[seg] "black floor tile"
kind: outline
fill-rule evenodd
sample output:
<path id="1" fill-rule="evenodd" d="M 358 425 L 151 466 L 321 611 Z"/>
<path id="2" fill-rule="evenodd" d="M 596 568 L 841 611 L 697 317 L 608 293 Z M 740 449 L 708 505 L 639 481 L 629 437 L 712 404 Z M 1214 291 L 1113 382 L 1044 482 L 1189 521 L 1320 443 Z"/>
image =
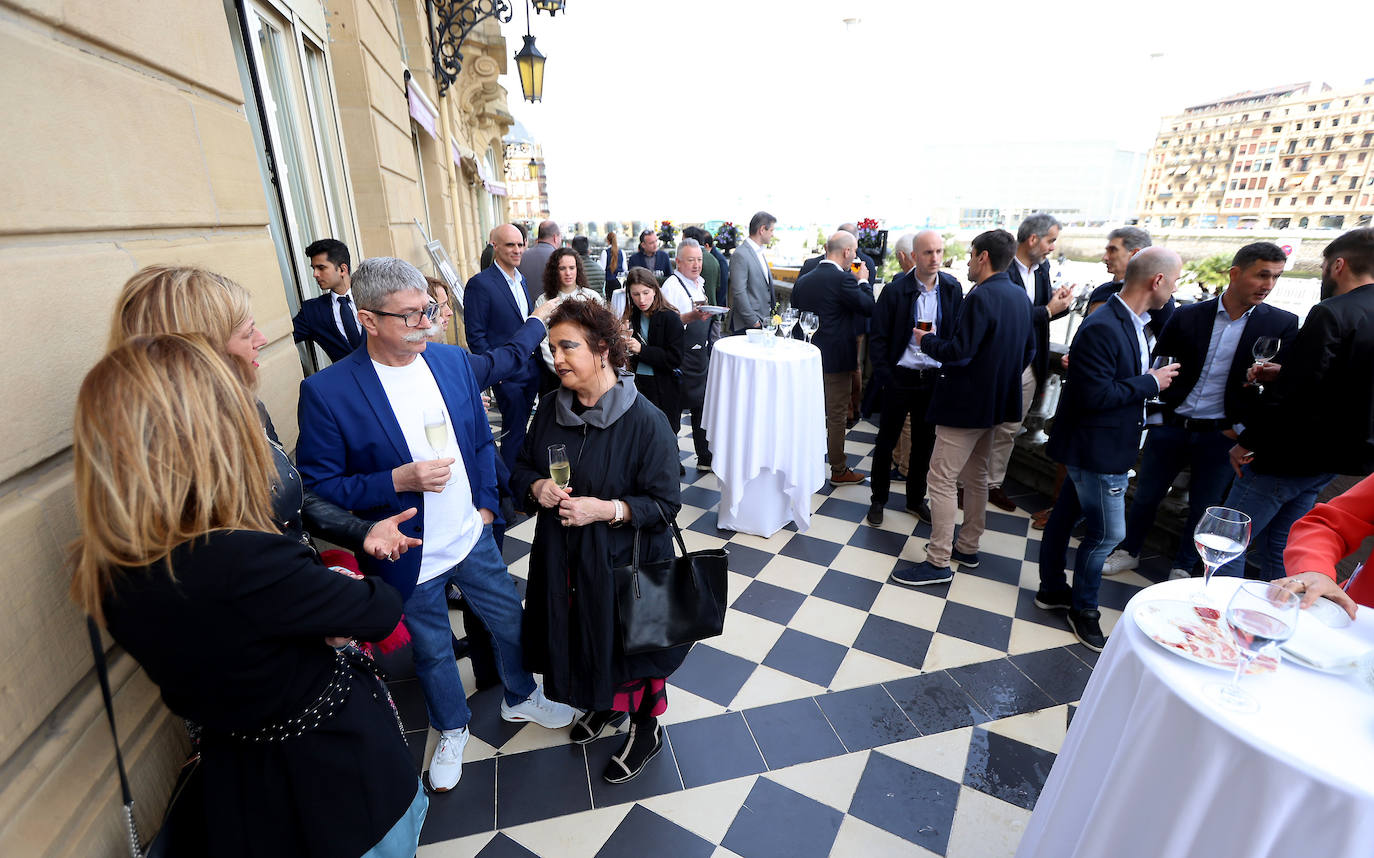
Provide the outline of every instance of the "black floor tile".
<path id="1" fill-rule="evenodd" d="M 745 710 L 743 714 L 769 768 L 775 770 L 783 767 L 827 758 L 843 754 L 847 751 L 813 698 L 797 700 Z"/>
<path id="2" fill-rule="evenodd" d="M 444 793 L 428 792 L 429 806 L 419 839 L 422 845 L 490 831 L 496 828 L 495 809 L 496 762 L 495 758 L 465 763 L 460 781 L 450 790 Z"/>
<path id="3" fill-rule="evenodd" d="M 499 831 L 494 838 L 477 854 L 475 858 L 540 858 L 536 854 L 526 848 Z"/>
<path id="4" fill-rule="evenodd" d="M 1066 729 L 1070 726 L 1078 708 L 1077 704 L 1071 704 L 1066 707 Z"/>
<path id="5" fill-rule="evenodd" d="M 1098 603 L 1100 607 L 1105 607 L 1120 611 L 1125 609 L 1126 604 L 1143 588 L 1123 581 L 1104 578 L 1101 582 L 1098 595 Z"/>
<path id="6" fill-rule="evenodd" d="M 428 728 L 405 733 L 405 740 L 416 771 L 421 773 L 426 767 L 427 760 L 424 755 L 429 732 Z"/>
<path id="7" fill-rule="evenodd" d="M 699 517 L 685 529 L 692 532 L 700 533 L 728 540 L 736 535 L 735 531 L 724 529 L 718 527 L 718 512 L 710 511 Z"/>
<path id="8" fill-rule="evenodd" d="M 728 567 L 731 571 L 751 577 L 755 577 L 773 558 L 773 554 L 769 552 L 736 543 L 731 543 L 727 546 L 729 553 Z"/>
<path id="9" fill-rule="evenodd" d="M 1056 757 L 1053 753 L 989 731 L 983 728 L 975 728 L 973 734 L 965 769 L 964 784 L 994 797 L 1028 810 L 1032 810 Z"/>
<path id="10" fill-rule="evenodd" d="M 1010 617 L 959 603 L 946 601 L 937 629 L 938 632 L 997 650 L 1006 651 L 1009 641 L 1012 621 Z"/>
<path id="11" fill-rule="evenodd" d="M 845 436 L 846 441 L 858 442 L 871 445 L 876 444 L 877 438 L 877 432 L 869 431 L 857 427 L 848 431 Z"/>
<path id="12" fill-rule="evenodd" d="M 852 647 L 917 669 L 923 664 L 932 636 L 932 632 L 875 615 L 869 615 Z M 941 588 L 921 588 L 921 592 L 930 592 Z M 948 585 L 941 585 L 946 591 Z"/>
<path id="13" fill-rule="evenodd" d="M 959 784 L 938 775 L 909 765 L 875 751 L 870 755 L 849 809 L 851 815 L 942 856 L 946 851 L 959 796 Z"/>
<path id="14" fill-rule="evenodd" d="M 1019 589 L 1017 604 L 1014 614 L 1016 618 L 1054 628 L 1066 628 L 1065 612 L 1061 610 L 1052 611 L 1039 608 L 1034 605 L 1035 590 L 1023 587 Z"/>
<path id="15" fill-rule="evenodd" d="M 835 570 L 828 570 L 812 591 L 812 595 L 852 607 L 861 611 L 869 611 L 882 588 L 882 583 Z"/>
<path id="16" fill-rule="evenodd" d="M 1029 677 L 1058 703 L 1070 703 L 1080 699 L 1091 676 L 1091 668 L 1065 648 L 1060 647 L 1009 657 L 1014 665 Z"/>
<path id="17" fill-rule="evenodd" d="M 868 505 L 859 502 L 844 500 L 836 498 L 830 498 L 822 503 L 816 510 L 816 514 L 850 522 L 862 522 L 866 516 Z"/>
<path id="18" fill-rule="evenodd" d="M 1038 535 L 1041 531 L 1030 530 L 1034 536 L 1027 540 L 1024 553 L 1024 560 L 1035 563 L 1039 563 L 1041 543 Z"/>
<path id="19" fill-rule="evenodd" d="M 588 785 L 586 758 L 582 746 L 566 744 L 550 748 L 498 757 L 497 828 L 506 828 L 591 809 L 592 805 Z"/>
<path id="20" fill-rule="evenodd" d="M 513 563 L 529 554 L 532 548 L 531 544 L 522 540 L 506 535 L 503 540 L 502 553 L 504 562 L 508 565 Z"/>
<path id="21" fill-rule="evenodd" d="M 986 513 L 985 524 L 986 530 L 1022 537 L 1026 535 L 1030 526 L 1030 520 L 1024 516 L 1000 512 L 989 509 Z"/>
<path id="22" fill-rule="evenodd" d="M 753 662 L 717 649 L 707 644 L 699 643 L 694 645 L 683 663 L 670 679 L 671 684 L 723 706 L 728 706 L 758 665 Z"/>
<path id="23" fill-rule="evenodd" d="M 1001 718 L 1054 706 L 1054 701 L 1036 686 L 1009 661 L 1003 658 L 977 664 L 948 669 L 948 674 L 994 719 Z"/>
<path id="24" fill-rule="evenodd" d="M 990 718 L 965 691 L 944 670 L 885 683 L 885 687 L 922 734 L 929 735 L 985 722 Z"/>
<path id="25" fill-rule="evenodd" d="M 468 702 L 472 715 L 468 727 L 472 734 L 498 750 L 523 729 L 545 729 L 536 725 L 530 726 L 529 722 L 511 723 L 501 718 L 500 707 L 505 689 L 499 685 L 468 696 Z"/>
<path id="26" fill-rule="evenodd" d="M 829 854 L 844 816 L 842 812 L 779 785 L 765 778 L 759 778 L 734 819 L 721 845 L 745 858 L 823 858 Z"/>
<path id="27" fill-rule="evenodd" d="M 828 567 L 833 561 L 843 546 L 839 544 L 802 534 L 798 534 L 791 537 L 778 553 L 782 555 Z"/>
<path id="28" fill-rule="evenodd" d="M 1022 561 L 1014 558 L 1009 558 L 983 551 L 979 551 L 979 557 L 980 561 L 977 567 L 970 569 L 960 566 L 957 574 L 965 574 L 1018 586 L 1022 568 Z"/>
<path id="29" fill-rule="evenodd" d="M 742 715 L 736 712 L 673 725 L 668 728 L 672 748 L 686 789 L 766 771 L 766 766 Z"/>
<path id="30" fill-rule="evenodd" d="M 707 476 L 710 472 L 699 471 L 694 467 L 687 467 L 687 474 L 680 477 L 680 482 L 684 487 L 695 483 Z"/>
<path id="31" fill-rule="evenodd" d="M 764 665 L 824 687 L 828 686 L 848 651 L 844 646 L 790 628 L 785 630 L 763 661 Z"/>
<path id="32" fill-rule="evenodd" d="M 743 590 L 730 607 L 784 625 L 788 623 L 804 601 L 805 595 L 761 581 L 754 581 Z"/>
<path id="33" fill-rule="evenodd" d="M 849 545 L 889 555 L 895 558 L 900 555 L 908 540 L 909 534 L 902 532 L 895 532 L 865 525 L 861 525 L 848 540 Z"/>
<path id="34" fill-rule="evenodd" d="M 1091 667 L 1095 667 L 1098 661 L 1100 654 L 1078 643 L 1067 646 L 1067 650 Z"/>
<path id="35" fill-rule="evenodd" d="M 595 858 L 640 858 L 648 853 L 660 858 L 709 858 L 715 849 L 715 845 L 640 805 L 635 805 L 597 853 Z"/>
<path id="36" fill-rule="evenodd" d="M 681 502 L 701 509 L 709 510 L 720 502 L 720 492 L 696 486 L 681 489 Z"/>
<path id="37" fill-rule="evenodd" d="M 422 730 L 429 725 L 423 692 L 418 679 L 390 682 L 388 688 L 406 731 Z"/>
<path id="38" fill-rule="evenodd" d="M 414 668 L 413 651 L 411 644 L 407 643 L 399 648 L 388 653 L 382 653 L 374 648 L 374 656 L 378 665 L 382 670 L 387 678 L 388 683 L 398 682 L 417 678 Z"/>
<path id="39" fill-rule="evenodd" d="M 922 735 L 880 684 L 819 696 L 816 700 L 849 752 L 857 751 L 918 737 Z"/>
<path id="40" fill-rule="evenodd" d="M 586 746 L 586 755 L 594 807 L 606 807 L 682 790 L 682 781 L 665 727 L 663 733 L 664 746 L 636 778 L 621 784 L 610 784 L 602 776 L 610 757 L 617 753 L 626 741 L 627 733 L 615 733 L 596 740 Z"/>

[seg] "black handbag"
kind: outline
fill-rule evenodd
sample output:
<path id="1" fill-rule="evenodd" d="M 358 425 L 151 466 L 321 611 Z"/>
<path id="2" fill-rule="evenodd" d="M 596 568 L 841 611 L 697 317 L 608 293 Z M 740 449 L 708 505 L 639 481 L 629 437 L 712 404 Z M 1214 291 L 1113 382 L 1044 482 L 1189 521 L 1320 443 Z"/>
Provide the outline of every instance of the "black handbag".
<path id="1" fill-rule="evenodd" d="M 619 629 L 624 653 L 634 655 L 668 649 L 718 635 L 723 631 L 726 602 L 728 550 L 723 548 L 688 553 L 679 528 L 674 520 L 669 523 L 682 556 L 648 563 L 640 563 L 640 530 L 636 528 L 631 565 L 613 569 Z"/>
<path id="2" fill-rule="evenodd" d="M 143 846 L 134 818 L 133 799 L 118 739 L 106 661 L 98 627 L 92 618 L 88 617 L 87 624 L 93 656 L 113 741 L 121 789 L 127 838 L 131 858 L 178 858 L 203 855 L 208 853 L 208 833 L 204 820 L 203 775 L 200 769 L 200 754 L 196 752 L 183 764 L 171 794 L 161 827 L 147 846 Z"/>

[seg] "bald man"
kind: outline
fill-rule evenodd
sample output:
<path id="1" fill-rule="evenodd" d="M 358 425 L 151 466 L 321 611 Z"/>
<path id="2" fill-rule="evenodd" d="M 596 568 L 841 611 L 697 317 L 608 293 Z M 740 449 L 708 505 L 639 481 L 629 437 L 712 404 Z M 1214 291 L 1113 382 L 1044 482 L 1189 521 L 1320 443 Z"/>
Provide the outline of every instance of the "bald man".
<path id="1" fill-rule="evenodd" d="M 1173 295 L 1182 267 L 1180 256 L 1166 247 L 1143 248 L 1127 263 L 1123 288 L 1083 323 L 1072 344 L 1067 379 L 1050 432 L 1046 454 L 1067 467 L 1068 476 L 1045 529 L 1039 556 L 1040 585 L 1034 603 L 1043 610 L 1066 610 L 1069 629 L 1082 644 L 1099 653 L 1105 645 L 1097 599 L 1104 561 L 1125 535 L 1124 502 L 1129 470 L 1135 463 L 1144 426 L 1145 401 L 1167 389 L 1179 370 L 1178 363 L 1151 370 L 1145 331 L 1150 311 L 1163 307 Z M 1070 534 L 1080 516 L 1085 519 L 1086 533 L 1077 550 L 1072 589 L 1066 581 L 1065 568 Z"/>

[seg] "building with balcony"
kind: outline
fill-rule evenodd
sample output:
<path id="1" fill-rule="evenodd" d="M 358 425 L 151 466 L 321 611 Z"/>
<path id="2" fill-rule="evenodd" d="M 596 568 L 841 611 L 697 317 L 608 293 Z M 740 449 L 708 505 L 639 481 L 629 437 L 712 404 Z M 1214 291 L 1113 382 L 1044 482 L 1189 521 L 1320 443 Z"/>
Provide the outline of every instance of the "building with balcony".
<path id="1" fill-rule="evenodd" d="M 505 151 L 505 183 L 508 190 L 508 206 L 510 218 L 514 221 L 526 221 L 535 224 L 550 217 L 546 168 L 541 144 L 537 143 L 521 123 L 517 121 L 503 140 Z"/>
<path id="2" fill-rule="evenodd" d="M 1183 112 L 1163 118 L 1156 141 L 1147 158 L 1138 215 L 1143 226 L 1261 229 L 1306 228 L 1346 229 L 1370 225 L 1374 204 L 1374 78 L 1359 87 L 1342 91 L 1309 82 L 1240 93 L 1186 108 Z"/>

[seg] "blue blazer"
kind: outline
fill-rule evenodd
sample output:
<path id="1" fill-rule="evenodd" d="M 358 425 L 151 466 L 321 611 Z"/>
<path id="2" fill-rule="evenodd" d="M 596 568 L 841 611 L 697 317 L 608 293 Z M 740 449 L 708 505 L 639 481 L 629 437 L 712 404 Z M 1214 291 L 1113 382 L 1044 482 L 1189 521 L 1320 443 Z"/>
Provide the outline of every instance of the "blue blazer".
<path id="1" fill-rule="evenodd" d="M 293 338 L 295 342 L 311 341 L 320 346 L 332 362 L 337 362 L 354 351 L 340 330 L 334 319 L 332 302 L 333 292 L 328 292 L 302 302 L 300 309 L 293 319 Z M 365 344 L 366 334 L 364 329 L 362 336 Z"/>
<path id="2" fill-rule="evenodd" d="M 366 350 L 361 348 L 342 361 L 302 381 L 298 408 L 299 436 L 296 462 L 304 485 L 327 500 L 370 520 L 379 520 L 415 506 L 419 514 L 399 526 L 406 535 L 422 539 L 425 522 L 425 493 L 394 491 L 391 471 L 414 460 Z M 420 356 L 433 374 L 451 418 L 453 434 L 458 443 L 476 507 L 499 513 L 495 446 L 468 355 L 460 347 L 430 344 Z M 406 598 L 414 589 L 424 548 L 422 544 L 393 562 L 359 554 L 360 569 L 366 574 L 381 576 Z"/>
<path id="3" fill-rule="evenodd" d="M 1049 324 L 1051 320 L 1047 307 L 1052 293 L 1049 270 L 1050 264 L 1047 259 L 1034 269 L 1035 293 L 1032 310 L 1032 323 L 1036 339 L 1036 352 L 1033 364 L 1037 382 L 1043 383 L 1049 372 Z M 1026 286 L 1021 277 L 1020 270 L 1013 259 L 1006 272 L 1010 280 L 1024 291 Z M 1069 311 L 1066 310 L 1053 318 L 1060 318 Z"/>
<path id="4" fill-rule="evenodd" d="M 1140 345 L 1128 310 L 1120 301 L 1110 300 L 1085 320 L 1072 342 L 1068 372 L 1046 448 L 1047 455 L 1058 462 L 1097 473 L 1122 474 L 1129 470 L 1137 459 L 1144 422 L 1144 401 L 1159 392 L 1154 377 L 1142 373 Z"/>
<path id="5" fill-rule="evenodd" d="M 1169 355 L 1181 364 L 1179 374 L 1160 397 L 1169 413 L 1181 405 L 1195 387 L 1201 374 L 1217 316 L 1219 298 L 1215 298 L 1177 308 L 1160 333 L 1154 351 L 1156 355 Z M 1246 371 L 1253 363 L 1252 349 L 1256 340 L 1263 336 L 1279 337 L 1285 349 L 1299 332 L 1297 318 L 1293 313 L 1261 303 L 1251 310 L 1228 371 L 1224 400 L 1225 417 L 1233 424 L 1247 422 L 1259 402 L 1257 388 L 1245 386 Z"/>
<path id="6" fill-rule="evenodd" d="M 899 275 L 883 289 L 877 300 L 869 340 L 870 358 L 876 375 L 885 382 L 890 379 L 893 370 L 911 342 L 918 285 L 915 277 L 910 272 Z M 964 296 L 962 287 L 953 275 L 941 271 L 936 275 L 941 330 L 952 331 Z"/>
<path id="7" fill-rule="evenodd" d="M 627 268 L 642 267 L 652 272 L 663 271 L 665 277 L 673 273 L 674 269 L 668 253 L 661 249 L 655 252 L 652 258 L 646 257 L 641 251 L 637 250 L 628 256 Z"/>
<path id="8" fill-rule="evenodd" d="M 1013 284 L 1004 271 L 986 279 L 965 296 L 953 324 L 944 322 L 945 335 L 931 334 L 922 339 L 921 349 L 942 364 L 926 419 L 931 424 L 963 428 L 985 428 L 1022 419 L 1021 375 L 1036 355 L 1035 335 L 1031 323 L 1031 306 L 1024 289 Z"/>
<path id="9" fill-rule="evenodd" d="M 493 264 L 468 280 L 465 289 L 464 323 L 469 346 L 474 355 L 485 354 L 497 346 L 510 341 L 528 319 L 521 311 L 502 272 L 497 265 Z M 532 357 L 525 359 L 519 372 L 506 380 L 519 381 L 532 377 L 536 372 L 534 361 Z"/>
<path id="10" fill-rule="evenodd" d="M 811 340 L 821 352 L 823 373 L 851 372 L 858 367 L 858 352 L 855 332 L 857 324 L 871 316 L 875 306 L 871 285 L 867 282 L 860 284 L 849 270 L 840 270 L 836 265 L 821 264 L 798 279 L 792 289 L 791 306 L 797 310 L 815 312 L 820 318 L 820 327 Z"/>

